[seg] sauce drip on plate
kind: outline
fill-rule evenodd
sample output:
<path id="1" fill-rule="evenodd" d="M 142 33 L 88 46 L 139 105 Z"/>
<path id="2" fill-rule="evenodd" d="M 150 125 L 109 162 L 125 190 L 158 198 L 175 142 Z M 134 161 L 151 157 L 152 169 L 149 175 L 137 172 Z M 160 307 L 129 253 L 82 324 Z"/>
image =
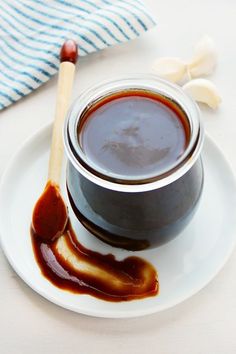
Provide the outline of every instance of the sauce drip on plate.
<path id="1" fill-rule="evenodd" d="M 47 242 L 38 237 L 31 227 L 31 234 L 34 253 L 38 264 L 44 276 L 52 283 L 61 289 L 80 294 L 88 294 L 104 300 L 115 302 L 133 300 L 157 295 L 159 287 L 156 270 L 152 265 L 143 259 L 138 257 L 132 256 L 120 261 L 116 260 L 112 254 L 104 255 L 86 248 L 79 242 L 69 221 L 63 235 L 51 242 Z"/>

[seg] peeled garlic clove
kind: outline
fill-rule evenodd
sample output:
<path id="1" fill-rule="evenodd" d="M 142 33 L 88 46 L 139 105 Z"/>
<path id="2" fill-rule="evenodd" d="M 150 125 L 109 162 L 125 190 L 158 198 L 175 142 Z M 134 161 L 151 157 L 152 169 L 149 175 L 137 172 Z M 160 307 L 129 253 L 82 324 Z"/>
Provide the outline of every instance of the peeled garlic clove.
<path id="1" fill-rule="evenodd" d="M 195 79 L 183 85 L 183 90 L 192 97 L 195 101 L 204 103 L 211 107 L 211 108 L 216 109 L 219 105 L 221 101 L 221 99 L 214 84 L 210 81 L 205 79 Z"/>
<path id="2" fill-rule="evenodd" d="M 204 36 L 196 46 L 195 49 L 195 53 L 192 59 L 188 65 L 189 72 L 192 77 L 198 77 L 202 75 L 208 75 L 212 73 L 216 65 L 217 59 L 217 54 L 215 44 L 213 40 L 208 36 Z"/>
<path id="3" fill-rule="evenodd" d="M 155 71 L 155 73 L 161 77 L 166 79 L 172 82 L 177 82 L 181 80 L 185 74 L 186 70 L 186 65 L 181 59 L 177 58 L 164 57 L 156 60 L 153 65 L 153 71 Z"/>

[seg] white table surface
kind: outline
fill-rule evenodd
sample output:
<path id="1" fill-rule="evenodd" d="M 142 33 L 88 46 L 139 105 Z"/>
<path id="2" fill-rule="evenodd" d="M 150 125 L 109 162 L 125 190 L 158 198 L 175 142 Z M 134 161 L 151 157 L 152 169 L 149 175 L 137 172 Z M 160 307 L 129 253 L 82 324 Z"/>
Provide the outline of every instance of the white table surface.
<path id="1" fill-rule="evenodd" d="M 236 250 L 224 268 L 208 286 L 190 299 L 172 309 L 142 318 L 125 320 L 97 319 L 70 312 L 50 303 L 32 291 L 14 272 L 8 264 L 2 252 L 0 254 L 0 354 L 56 353 L 61 354 L 79 353 L 84 354 L 117 353 L 204 354 L 236 354 Z M 235 86 L 236 72 L 236 2 L 232 0 L 177 0 L 146 0 L 158 19 L 158 27 L 133 42 L 103 51 L 83 59 L 78 67 L 74 89 L 74 97 L 92 84 L 116 74 L 134 72 L 148 72 L 154 59 L 159 56 L 181 56 L 187 58 L 191 55 L 193 46 L 202 35 L 207 34 L 213 36 L 219 50 L 219 65 L 212 79 L 219 89 L 223 99 L 222 107 L 216 112 L 202 108 L 206 131 L 217 141 L 236 172 L 236 90 Z M 42 126 L 53 119 L 56 85 L 56 77 L 48 83 L 20 102 L 0 113 L 0 174 L 3 171 L 9 159 L 23 141 Z"/>

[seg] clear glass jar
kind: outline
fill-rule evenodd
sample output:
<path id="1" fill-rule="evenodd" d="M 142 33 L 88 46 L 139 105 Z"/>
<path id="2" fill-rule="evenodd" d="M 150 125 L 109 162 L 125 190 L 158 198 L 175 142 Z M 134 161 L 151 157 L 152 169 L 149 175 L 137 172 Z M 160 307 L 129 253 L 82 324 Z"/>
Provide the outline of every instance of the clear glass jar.
<path id="1" fill-rule="evenodd" d="M 106 242 L 118 247 L 134 250 L 138 250 L 161 245 L 176 236 L 187 224 L 193 215 L 201 195 L 203 184 L 203 168 L 200 156 L 203 143 L 204 133 L 199 110 L 195 102 L 183 92 L 181 88 L 155 76 L 144 74 L 138 74 L 127 78 L 123 78 L 103 83 L 86 91 L 76 100 L 69 113 L 65 124 L 64 135 L 65 148 L 68 159 L 67 178 L 67 186 L 70 203 L 77 217 L 90 232 Z M 124 176 L 105 171 L 93 163 L 85 154 L 79 143 L 77 133 L 78 126 L 86 111 L 90 110 L 98 101 L 102 101 L 111 95 L 135 90 L 157 94 L 173 102 L 184 112 L 189 125 L 190 137 L 184 153 L 171 165 L 155 174 L 143 174 L 139 176 Z"/>

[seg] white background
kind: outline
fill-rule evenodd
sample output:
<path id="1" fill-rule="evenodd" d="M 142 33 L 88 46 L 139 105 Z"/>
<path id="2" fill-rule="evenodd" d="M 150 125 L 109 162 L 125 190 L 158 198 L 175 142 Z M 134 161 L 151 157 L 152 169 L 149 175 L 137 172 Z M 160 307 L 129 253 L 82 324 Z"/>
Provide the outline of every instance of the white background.
<path id="1" fill-rule="evenodd" d="M 232 354 L 236 352 L 236 251 L 220 273 L 208 286 L 195 296 L 174 308 L 164 312 L 138 319 L 120 320 L 110 320 L 92 318 L 72 313 L 48 302 L 35 293 L 18 278 L 0 251 L 0 354 L 56 353 L 107 354 L 125 353 L 196 354 Z M 216 71 L 211 78 L 218 87 L 223 99 L 222 105 L 217 112 L 202 108 L 206 131 L 213 137 L 222 149 L 236 173 L 236 18 L 236 2 L 232 0 L 176 0 L 146 0 L 158 20 L 158 27 L 133 42 L 97 53 L 81 60 L 78 66 L 74 89 L 74 98 L 87 87 L 102 79 L 106 79 L 115 74 L 134 72 L 149 72 L 154 59 L 160 56 L 180 56 L 188 59 L 192 53 L 192 48 L 202 35 L 209 34 L 216 42 L 219 52 L 219 63 Z M 56 87 L 56 77 L 34 93 L 0 113 L 0 174 L 3 171 L 9 159 L 21 143 L 34 132 L 53 118 Z"/>

